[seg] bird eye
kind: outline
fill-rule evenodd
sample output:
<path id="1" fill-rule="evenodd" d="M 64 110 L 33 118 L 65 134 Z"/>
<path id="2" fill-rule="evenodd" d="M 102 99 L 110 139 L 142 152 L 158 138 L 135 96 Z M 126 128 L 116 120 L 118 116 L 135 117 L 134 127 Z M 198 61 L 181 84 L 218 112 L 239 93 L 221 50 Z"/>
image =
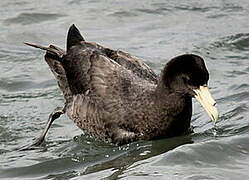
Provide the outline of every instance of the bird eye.
<path id="1" fill-rule="evenodd" d="M 185 84 L 191 84 L 190 79 L 188 76 L 183 76 L 183 80 Z"/>

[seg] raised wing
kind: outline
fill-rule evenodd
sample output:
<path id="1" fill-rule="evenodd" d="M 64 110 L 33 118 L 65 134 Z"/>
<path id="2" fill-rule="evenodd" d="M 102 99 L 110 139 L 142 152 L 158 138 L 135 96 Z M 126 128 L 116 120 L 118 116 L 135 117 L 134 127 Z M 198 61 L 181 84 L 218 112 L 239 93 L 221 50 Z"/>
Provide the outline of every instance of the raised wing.
<path id="1" fill-rule="evenodd" d="M 60 89 L 61 90 L 66 101 L 66 102 L 70 102 L 72 99 L 72 94 L 70 89 L 68 83 L 65 71 L 61 62 L 66 54 L 66 52 L 62 49 L 53 45 L 51 45 L 48 47 L 43 46 L 30 43 L 25 43 L 26 45 L 31 46 L 35 48 L 40 48 L 38 49 L 46 50 L 46 53 L 44 57 L 52 73 L 53 73 L 56 80 Z"/>
<path id="2" fill-rule="evenodd" d="M 107 57 L 111 59 L 120 65 L 129 70 L 130 70 L 136 75 L 143 79 L 150 81 L 154 83 L 157 83 L 158 78 L 154 71 L 146 64 L 143 61 L 143 60 L 131 55 L 130 54 L 120 50 L 115 50 L 108 48 L 107 48 L 96 43 L 83 41 L 80 43 L 84 46 L 97 51 Z"/>
<path id="3" fill-rule="evenodd" d="M 122 122 L 127 119 L 127 103 L 129 103 L 131 99 L 136 99 L 137 94 L 141 94 L 141 90 L 146 86 L 151 84 L 151 83 L 133 74 L 134 73 L 97 51 L 87 48 L 77 49 L 81 47 L 74 46 L 68 53 L 63 63 L 68 79 L 69 85 L 74 95 L 71 108 L 67 113 L 75 122 L 78 126 L 86 130 L 93 135 L 101 137 L 111 137 L 113 142 L 123 143 L 119 141 L 127 141 L 136 138 L 136 134 L 132 131 L 133 127 L 122 128 Z M 82 57 L 81 60 L 77 58 Z M 96 134 L 101 133 L 103 134 Z"/>
<path id="4" fill-rule="evenodd" d="M 128 54 L 121 51 L 115 51 L 111 49 L 101 46 L 95 43 L 90 43 L 85 41 L 85 40 L 81 35 L 78 29 L 73 25 L 69 29 L 67 40 L 67 53 L 63 59 L 62 64 L 66 73 L 69 85 L 70 88 L 73 94 L 83 94 L 93 86 L 98 86 L 93 88 L 100 93 L 100 91 L 103 93 L 107 87 L 113 87 L 106 82 L 115 82 L 118 78 L 119 82 L 112 86 L 121 86 L 121 83 L 127 82 L 127 83 L 131 83 L 133 77 L 138 77 L 140 80 L 149 82 L 150 83 L 157 84 L 157 77 L 155 73 L 141 60 Z M 118 77 L 122 78 L 125 80 L 119 80 Z M 129 88 L 129 84 L 125 85 Z M 127 72 L 129 75 L 126 76 Z M 93 90 L 91 88 L 91 93 Z"/>
<path id="5" fill-rule="evenodd" d="M 131 70 L 127 69 L 108 57 L 100 51 L 87 47 L 80 45 L 74 47 L 69 50 L 62 63 L 66 74 L 69 86 L 73 94 L 83 94 L 87 93 L 92 95 L 90 96 L 106 97 L 113 96 L 119 97 L 124 96 L 128 97 L 130 92 L 131 93 L 136 90 L 133 88 L 139 88 L 141 84 L 147 83 L 151 83 L 151 82 L 136 75 Z"/>

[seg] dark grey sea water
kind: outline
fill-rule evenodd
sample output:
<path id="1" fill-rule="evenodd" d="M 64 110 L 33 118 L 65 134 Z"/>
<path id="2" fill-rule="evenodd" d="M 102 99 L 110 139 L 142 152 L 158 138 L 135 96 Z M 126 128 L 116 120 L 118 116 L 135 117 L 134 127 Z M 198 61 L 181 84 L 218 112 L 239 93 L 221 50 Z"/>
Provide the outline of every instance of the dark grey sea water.
<path id="1" fill-rule="evenodd" d="M 118 1 L 110 0 L 97 1 L 93 0 L 62 0 L 58 1 L 42 0 L 0 0 L 0 11 L 0 178 L 7 179 L 175 179 L 189 179 L 193 180 L 206 179 L 249 179 L 249 27 L 249 0 L 209 0 L 205 1 L 191 0 L 187 1 L 173 0 L 164 1 L 160 0 L 122 0 Z M 65 116 L 56 121 L 49 132 L 46 144 L 40 148 L 28 151 L 21 151 L 15 150 L 33 142 L 35 137 L 39 135 L 44 127 L 49 114 L 54 108 L 63 104 L 63 98 L 52 75 L 43 59 L 43 52 L 25 46 L 23 42 L 31 42 L 46 45 L 52 43 L 64 48 L 67 30 L 72 23 L 76 24 L 87 40 L 99 42 L 104 45 L 129 52 L 142 58 L 158 73 L 170 58 L 183 53 L 195 53 L 202 56 L 205 60 L 210 73 L 210 82 L 211 92 L 217 101 L 217 105 L 220 112 L 220 119 L 215 127 L 198 103 L 194 102 L 194 112 L 192 120 L 194 131 L 191 135 L 153 141 L 136 142 L 122 147 L 118 147 L 96 141 L 86 136 Z"/>

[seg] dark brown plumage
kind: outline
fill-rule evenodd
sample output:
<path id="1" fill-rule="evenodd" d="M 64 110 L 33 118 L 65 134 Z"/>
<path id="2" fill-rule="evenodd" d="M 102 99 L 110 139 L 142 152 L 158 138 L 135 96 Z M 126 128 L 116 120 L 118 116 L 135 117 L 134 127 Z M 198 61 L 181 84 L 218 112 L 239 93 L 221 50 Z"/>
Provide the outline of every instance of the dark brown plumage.
<path id="1" fill-rule="evenodd" d="M 195 95 L 194 89 L 207 84 L 209 75 L 202 58 L 196 55 L 190 54 L 186 54 L 175 58 L 167 63 L 159 78 L 142 60 L 127 53 L 110 49 L 99 45 L 95 43 L 86 42 L 76 27 L 72 25 L 69 30 L 67 40 L 67 50 L 66 52 L 52 45 L 48 48 L 30 44 L 29 45 L 47 50 L 45 59 L 54 75 L 63 94 L 65 99 L 65 105 L 63 109 L 58 110 L 51 114 L 47 127 L 41 137 L 37 144 L 39 144 L 43 141 L 48 129 L 54 120 L 64 113 L 77 124 L 77 126 L 93 136 L 104 140 L 108 140 L 116 144 L 123 144 L 140 139 L 146 140 L 180 135 L 185 133 L 189 130 L 192 113 L 192 99 Z"/>

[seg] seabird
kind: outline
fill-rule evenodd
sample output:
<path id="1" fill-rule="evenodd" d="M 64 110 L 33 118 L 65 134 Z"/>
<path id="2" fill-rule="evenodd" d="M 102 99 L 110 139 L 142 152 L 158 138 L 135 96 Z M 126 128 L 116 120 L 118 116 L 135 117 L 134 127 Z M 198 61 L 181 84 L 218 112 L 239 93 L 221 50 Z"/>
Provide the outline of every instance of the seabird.
<path id="1" fill-rule="evenodd" d="M 184 54 L 173 58 L 166 64 L 159 76 L 156 75 L 153 70 L 140 59 L 125 52 L 108 48 L 92 42 L 87 42 L 73 24 L 68 31 L 66 51 L 55 46 L 51 45 L 48 47 L 27 43 L 26 44 L 36 48 L 46 50 L 45 59 L 56 79 L 59 87 L 63 94 L 65 101 L 63 108 L 56 108 L 50 115 L 46 127 L 41 135 L 34 144 L 40 145 L 44 140 L 46 134 L 53 121 L 63 114 L 67 114 L 76 124 L 80 128 L 91 135 L 102 140 L 106 140 L 115 144 L 120 145 L 139 140 L 148 140 L 169 137 L 178 136 L 189 132 L 192 113 L 192 98 L 196 98 L 207 112 L 212 121 L 218 120 L 218 112 L 215 106 L 216 103 L 209 92 L 208 87 L 209 74 L 202 57 L 192 54 Z"/>

